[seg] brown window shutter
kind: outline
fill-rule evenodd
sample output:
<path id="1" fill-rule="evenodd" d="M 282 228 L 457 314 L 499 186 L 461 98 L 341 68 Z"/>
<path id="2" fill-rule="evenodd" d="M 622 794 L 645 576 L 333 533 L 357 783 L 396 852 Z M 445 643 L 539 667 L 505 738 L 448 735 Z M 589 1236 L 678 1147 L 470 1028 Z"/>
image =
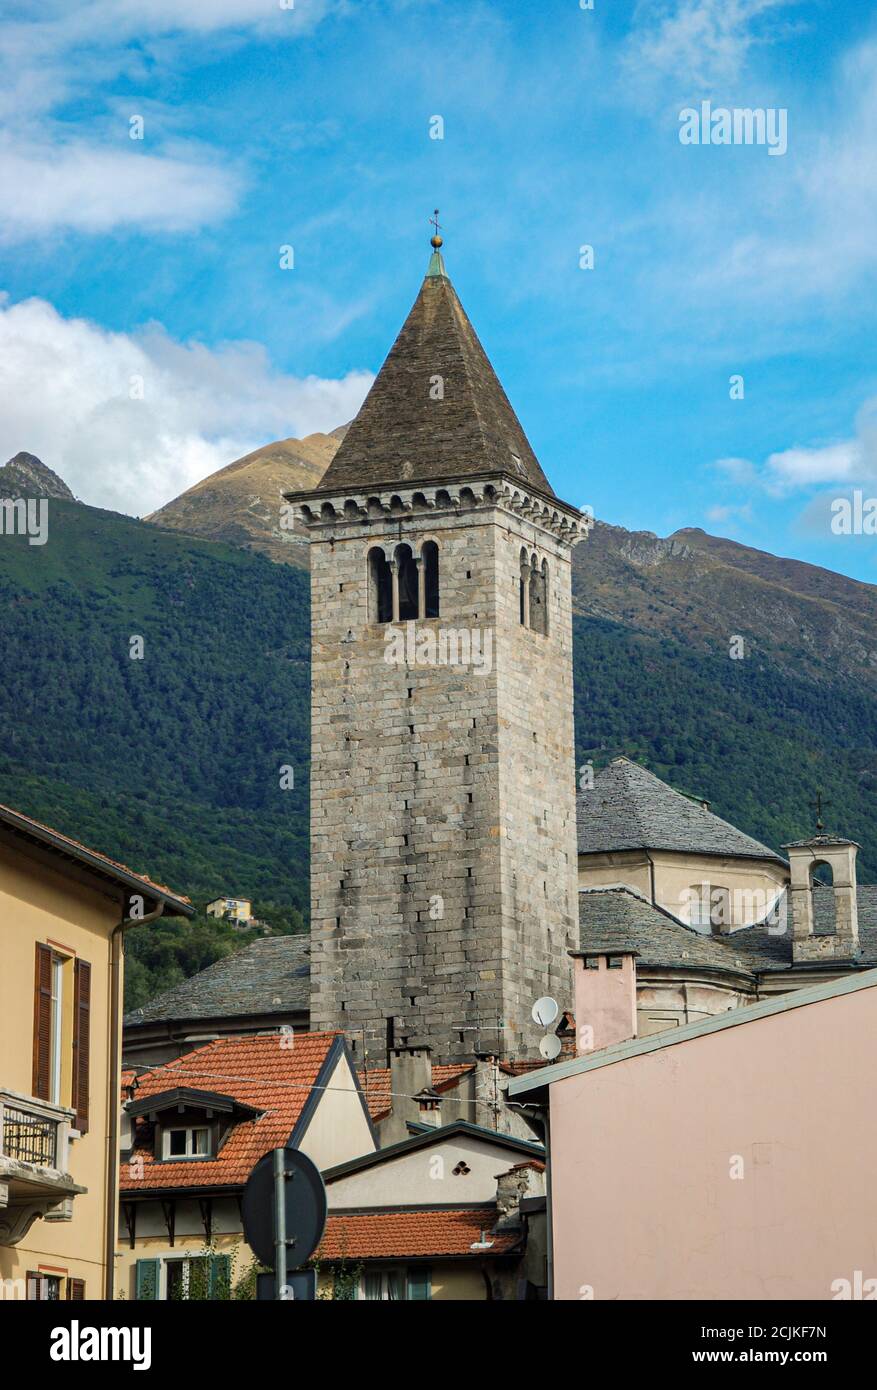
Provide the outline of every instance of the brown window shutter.
<path id="1" fill-rule="evenodd" d="M 36 943 L 33 1051 L 33 1094 L 37 1099 L 50 1100 L 52 1005 L 52 966 L 53 952 L 48 946 Z"/>
<path id="2" fill-rule="evenodd" d="M 73 1086 L 72 1105 L 76 1113 L 76 1127 L 83 1135 L 88 1129 L 90 1037 L 90 988 L 91 968 L 90 963 L 77 959 L 75 963 L 74 996 L 73 1061 Z"/>
<path id="3" fill-rule="evenodd" d="M 85 1300 L 85 1281 L 80 1279 L 72 1278 L 68 1278 L 67 1283 L 67 1298 L 71 1301 L 81 1301 Z"/>

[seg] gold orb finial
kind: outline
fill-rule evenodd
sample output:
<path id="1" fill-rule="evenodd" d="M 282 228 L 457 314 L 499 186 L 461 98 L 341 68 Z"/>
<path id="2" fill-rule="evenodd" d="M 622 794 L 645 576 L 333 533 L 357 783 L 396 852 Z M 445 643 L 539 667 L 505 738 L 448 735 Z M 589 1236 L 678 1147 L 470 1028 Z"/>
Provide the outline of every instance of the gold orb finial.
<path id="1" fill-rule="evenodd" d="M 439 209 L 435 208 L 433 218 L 429 219 L 430 223 L 436 228 L 434 234 L 430 240 L 430 245 L 437 251 L 443 244 L 443 239 L 439 234 L 440 226 L 438 219 Z"/>

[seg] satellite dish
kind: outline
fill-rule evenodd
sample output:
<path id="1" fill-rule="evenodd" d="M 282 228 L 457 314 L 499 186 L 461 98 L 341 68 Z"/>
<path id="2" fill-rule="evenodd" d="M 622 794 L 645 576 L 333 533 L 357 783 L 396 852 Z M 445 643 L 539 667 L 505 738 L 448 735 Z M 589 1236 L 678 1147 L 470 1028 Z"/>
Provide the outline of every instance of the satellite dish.
<path id="1" fill-rule="evenodd" d="M 556 1000 L 548 995 L 537 999 L 532 1008 L 531 1015 L 534 1021 L 544 1027 L 548 1027 L 557 1019 L 559 1012 L 559 1006 Z"/>
<path id="2" fill-rule="evenodd" d="M 539 1045 L 540 1054 L 547 1060 L 553 1060 L 560 1054 L 562 1047 L 561 1041 L 556 1034 L 549 1033 L 542 1038 Z"/>

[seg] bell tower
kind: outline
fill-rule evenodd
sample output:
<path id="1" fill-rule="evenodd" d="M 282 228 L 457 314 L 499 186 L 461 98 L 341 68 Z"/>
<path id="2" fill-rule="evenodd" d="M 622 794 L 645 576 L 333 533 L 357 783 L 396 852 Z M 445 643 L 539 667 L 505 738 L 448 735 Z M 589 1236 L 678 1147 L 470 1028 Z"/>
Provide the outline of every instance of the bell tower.
<path id="1" fill-rule="evenodd" d="M 789 860 L 794 964 L 816 964 L 826 962 L 855 960 L 860 952 L 857 907 L 856 858 L 859 846 L 848 839 L 825 834 L 821 827 L 814 837 L 785 845 Z M 823 889 L 828 901 L 828 929 L 817 921 L 814 906 L 815 873 L 822 868 L 830 874 L 832 882 Z"/>
<path id="2" fill-rule="evenodd" d="M 312 639 L 311 869 L 311 1027 L 343 1029 L 356 1053 L 380 1064 L 392 1047 L 431 1047 L 433 1062 L 484 1054 L 535 1056 L 539 1033 L 529 1016 L 534 999 L 548 993 L 572 1008 L 571 948 L 578 945 L 570 549 L 586 532 L 581 513 L 556 498 L 445 272 L 438 232 L 419 294 L 356 419 L 316 491 L 289 495 L 309 533 L 311 565 Z"/>

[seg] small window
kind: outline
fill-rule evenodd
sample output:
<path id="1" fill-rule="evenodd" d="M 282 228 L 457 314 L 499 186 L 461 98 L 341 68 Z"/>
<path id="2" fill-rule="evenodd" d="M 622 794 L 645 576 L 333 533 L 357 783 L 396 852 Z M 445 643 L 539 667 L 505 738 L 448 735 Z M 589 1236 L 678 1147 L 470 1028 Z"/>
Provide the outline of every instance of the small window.
<path id="1" fill-rule="evenodd" d="M 731 926 L 731 913 L 730 892 L 728 888 L 705 882 L 690 886 L 689 890 L 690 906 L 690 925 L 700 930 L 720 933 L 729 931 Z"/>
<path id="2" fill-rule="evenodd" d="M 210 1130 L 206 1127 L 177 1127 L 164 1130 L 163 1158 L 167 1159 L 210 1157 Z"/>
<path id="3" fill-rule="evenodd" d="M 531 630 L 542 635 L 547 635 L 547 581 L 548 577 L 547 562 L 543 562 L 542 569 L 539 568 L 537 558 L 533 555 L 529 581 L 529 625 Z"/>
<path id="4" fill-rule="evenodd" d="M 424 594 L 425 612 L 423 616 L 430 618 L 438 617 L 440 613 L 439 602 L 439 555 L 437 543 L 427 540 L 423 545 L 421 555 L 421 564 L 424 576 Z"/>
<path id="5" fill-rule="evenodd" d="M 377 547 L 370 550 L 368 557 L 368 620 L 373 623 L 385 623 L 393 620 L 392 574 L 390 566 L 382 549 Z"/>
<path id="6" fill-rule="evenodd" d="M 419 586 L 418 568 L 410 546 L 405 543 L 396 547 L 395 556 L 398 575 L 398 601 L 399 605 L 398 620 L 402 622 L 416 620 L 418 616 Z"/>
<path id="7" fill-rule="evenodd" d="M 519 598 L 519 623 L 542 635 L 548 635 L 549 569 L 547 560 L 541 561 L 541 566 L 535 553 L 529 556 L 523 546 L 520 553 Z"/>
<path id="8" fill-rule="evenodd" d="M 44 1274 L 40 1271 L 28 1271 L 26 1277 L 26 1300 L 31 1301 L 60 1301 L 61 1295 L 62 1277 Z"/>

